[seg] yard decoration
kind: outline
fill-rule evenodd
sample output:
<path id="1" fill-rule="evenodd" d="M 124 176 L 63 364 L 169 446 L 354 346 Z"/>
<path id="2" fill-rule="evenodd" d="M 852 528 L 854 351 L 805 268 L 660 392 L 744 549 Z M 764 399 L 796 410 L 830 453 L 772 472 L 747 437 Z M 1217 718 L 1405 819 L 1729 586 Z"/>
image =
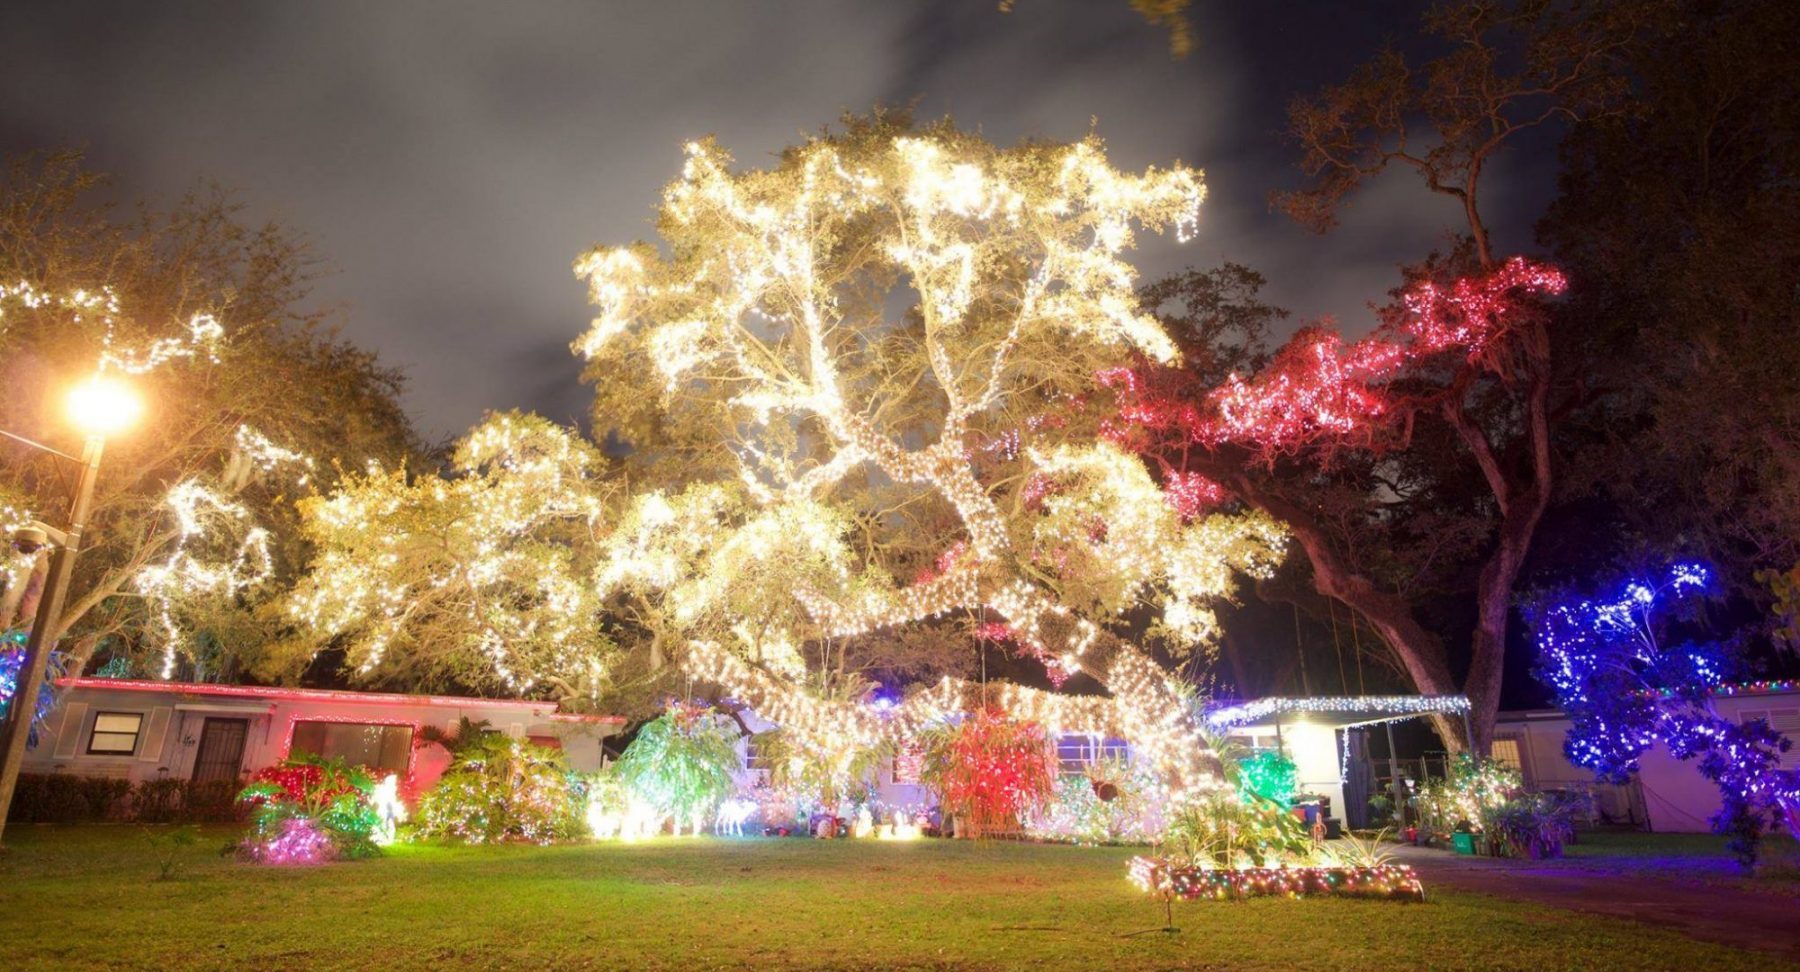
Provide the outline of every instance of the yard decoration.
<path id="1" fill-rule="evenodd" d="M 997 709 L 981 708 L 955 724 L 941 728 L 929 736 L 924 759 L 922 781 L 938 794 L 944 812 L 957 818 L 960 835 L 979 838 L 997 831 L 1017 831 L 1028 814 L 1042 811 L 1055 787 L 1056 765 L 1051 745 L 1041 724 L 1013 721 Z"/>
<path id="2" fill-rule="evenodd" d="M 1275 750 L 1265 750 L 1248 755 L 1239 761 L 1240 775 L 1238 784 L 1259 795 L 1284 805 L 1290 802 L 1296 791 L 1296 766 L 1292 759 Z"/>
<path id="3" fill-rule="evenodd" d="M 1700 772 L 1718 787 L 1723 803 L 1711 822 L 1746 868 L 1754 866 L 1763 832 L 1783 825 L 1800 838 L 1800 770 L 1781 768 L 1781 759 L 1793 743 L 1760 719 L 1741 723 L 1721 717 L 1712 704 L 1737 660 L 1717 641 L 1680 640 L 1678 623 L 1685 611 L 1690 622 L 1712 585 L 1712 571 L 1703 564 L 1678 561 L 1651 578 L 1629 578 L 1594 598 L 1571 593 L 1547 599 L 1533 611 L 1539 654 L 1535 675 L 1553 690 L 1572 723 L 1563 748 L 1572 763 L 1593 770 L 1600 779 L 1623 783 L 1638 767 L 1641 756 L 1659 742 L 1678 760 L 1698 760 Z"/>
<path id="4" fill-rule="evenodd" d="M 475 843 L 522 841 L 544 844 L 581 837 L 586 831 L 587 795 L 575 775 L 568 768 L 560 751 L 492 732 L 461 746 L 449 770 L 419 799 L 416 828 L 422 836 L 450 838 Z"/>
<path id="5" fill-rule="evenodd" d="M 1164 828 L 1163 808 L 1154 798 L 1157 783 L 1145 768 L 1126 759 L 1110 758 L 1097 761 L 1084 774 L 1064 773 L 1059 776 L 1054 793 L 1042 812 L 1030 815 L 1026 830 L 1032 837 L 1085 844 L 1152 843 Z"/>
<path id="6" fill-rule="evenodd" d="M 250 830 L 240 845 L 241 854 L 252 860 L 272 864 L 316 864 L 336 859 L 366 857 L 380 853 L 374 838 L 382 819 L 371 802 L 376 785 L 365 770 L 339 760 L 300 755 L 259 771 L 241 792 L 238 799 L 251 807 Z"/>
<path id="7" fill-rule="evenodd" d="M 741 763 L 735 746 L 737 733 L 725 725 L 710 706 L 676 703 L 662 715 L 643 726 L 614 767 L 615 776 L 633 797 L 657 811 L 659 819 L 672 818 L 675 834 L 680 835 L 684 827 L 697 836 L 705 822 L 735 789 L 734 773 Z"/>

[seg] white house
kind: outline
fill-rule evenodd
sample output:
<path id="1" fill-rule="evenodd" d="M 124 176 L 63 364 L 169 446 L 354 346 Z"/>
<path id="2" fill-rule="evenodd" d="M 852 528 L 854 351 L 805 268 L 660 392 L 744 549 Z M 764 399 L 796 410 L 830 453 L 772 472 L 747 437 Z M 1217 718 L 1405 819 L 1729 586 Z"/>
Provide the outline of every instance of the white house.
<path id="1" fill-rule="evenodd" d="M 1328 798 L 1330 827 L 1364 826 L 1363 809 L 1377 790 L 1376 775 L 1367 755 L 1364 732 L 1379 726 L 1386 730 L 1394 723 L 1438 714 L 1466 720 L 1470 702 L 1462 695 L 1404 695 L 1396 696 L 1346 696 L 1301 698 L 1273 697 L 1210 709 L 1206 717 L 1210 727 L 1251 750 L 1277 749 L 1294 762 L 1297 792 Z M 1399 770 L 1390 764 L 1389 776 L 1399 778 Z"/>
<path id="2" fill-rule="evenodd" d="M 237 780 L 300 751 L 361 764 L 379 775 L 394 773 L 403 780 L 402 793 L 417 794 L 435 782 L 449 764 L 448 751 L 422 742 L 423 728 L 447 729 L 463 718 L 488 723 L 491 730 L 561 748 L 574 769 L 593 772 L 602 766 L 601 740 L 622 731 L 623 718 L 563 713 L 552 702 L 83 677 L 58 680 L 62 702 L 48 718 L 23 765 L 23 772 L 121 778 L 136 782 L 156 779 Z"/>
<path id="3" fill-rule="evenodd" d="M 1380 726 L 1439 713 L 1462 719 L 1470 708 L 1464 696 L 1354 696 L 1348 697 L 1292 698 L 1275 697 L 1208 709 L 1205 719 L 1216 732 L 1251 750 L 1279 750 L 1295 762 L 1297 791 L 1327 797 L 1332 828 L 1364 825 L 1361 809 L 1375 792 L 1375 775 L 1369 767 L 1362 732 Z M 883 761 L 871 782 L 876 802 L 884 809 L 918 812 L 935 806 L 935 797 L 918 782 L 919 754 L 916 749 Z M 1128 740 L 1065 733 L 1056 738 L 1058 760 L 1063 773 L 1081 773 L 1098 760 L 1131 757 Z M 743 739 L 738 744 L 743 760 L 739 788 L 752 790 L 768 771 L 759 765 L 752 739 Z M 758 733 L 778 727 L 747 710 L 738 713 L 747 728 Z"/>
<path id="4" fill-rule="evenodd" d="M 1701 775 L 1694 761 L 1677 761 L 1659 745 L 1645 754 L 1633 785 L 1626 787 L 1595 787 L 1603 815 L 1612 820 L 1637 824 L 1660 832 L 1704 832 L 1710 830 L 1709 817 L 1721 806 L 1718 789 Z M 1529 788 L 1540 790 L 1566 789 L 1593 783 L 1593 773 L 1569 762 L 1562 749 L 1571 721 L 1559 709 L 1501 712 L 1496 727 L 1494 757 L 1516 765 Z M 1776 730 L 1800 742 L 1800 685 L 1763 683 L 1729 688 L 1715 699 L 1715 708 L 1723 718 L 1741 722 L 1762 717 Z M 1786 767 L 1800 765 L 1799 747 L 1785 756 Z"/>

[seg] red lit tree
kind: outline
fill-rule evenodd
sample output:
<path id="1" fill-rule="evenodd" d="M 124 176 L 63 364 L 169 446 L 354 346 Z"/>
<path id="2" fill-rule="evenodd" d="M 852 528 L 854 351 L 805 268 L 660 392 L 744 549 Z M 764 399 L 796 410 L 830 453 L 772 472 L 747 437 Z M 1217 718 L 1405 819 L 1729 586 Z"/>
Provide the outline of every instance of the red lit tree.
<path id="1" fill-rule="evenodd" d="M 1418 691 L 1435 694 L 1467 691 L 1476 707 L 1476 744 L 1483 747 L 1497 703 L 1511 592 L 1550 494 L 1549 339 L 1539 298 L 1563 292 L 1565 279 L 1553 269 L 1517 257 L 1490 271 L 1474 273 L 1443 285 L 1421 278 L 1402 290 L 1380 330 L 1356 342 L 1325 326 L 1305 327 L 1254 370 L 1212 381 L 1203 368 L 1115 368 L 1099 377 L 1118 394 L 1119 412 L 1103 434 L 1151 461 L 1185 516 L 1196 516 L 1233 499 L 1282 519 L 1309 560 L 1318 592 L 1346 605 L 1383 638 Z M 1420 461 L 1442 458 L 1442 450 L 1426 448 L 1422 421 L 1437 420 L 1435 445 L 1450 444 L 1480 472 L 1498 519 L 1477 582 L 1478 618 L 1469 678 L 1458 686 L 1442 639 L 1422 622 L 1406 591 L 1371 565 L 1370 540 L 1394 531 L 1394 512 L 1425 486 L 1416 472 Z"/>
<path id="2" fill-rule="evenodd" d="M 1423 44 L 1439 44 L 1444 53 L 1419 63 L 1386 49 L 1340 83 L 1290 105 L 1288 133 L 1301 149 L 1307 185 L 1273 197 L 1274 205 L 1313 230 L 1327 231 L 1351 196 L 1390 166 L 1416 171 L 1429 191 L 1457 205 L 1465 233 L 1451 257 L 1411 269 L 1378 334 L 1353 342 L 1328 327 L 1305 328 L 1265 362 L 1221 341 L 1206 328 L 1218 315 L 1210 294 L 1151 292 L 1148 298 L 1187 297 L 1190 315 L 1169 330 L 1190 332 L 1202 348 L 1183 347 L 1187 371 L 1142 369 L 1106 376 L 1123 397 L 1114 439 L 1133 444 L 1163 470 L 1165 484 L 1195 512 L 1229 497 L 1282 519 L 1310 562 L 1315 587 L 1377 633 L 1419 692 L 1469 694 L 1476 748 L 1485 750 L 1497 708 L 1512 595 L 1552 490 L 1553 366 L 1550 330 L 1536 298 L 1563 290 L 1561 274 L 1528 261 L 1498 259 L 1479 203 L 1483 175 L 1503 148 L 1522 133 L 1555 123 L 1618 113 L 1627 87 L 1616 67 L 1646 27 L 1646 11 L 1617 5 L 1464 2 L 1438 6 L 1425 18 Z M 1468 676 L 1458 686 L 1441 634 L 1422 621 L 1419 605 L 1430 585 L 1476 594 Z M 1460 726 L 1438 726 L 1451 745 L 1461 744 Z"/>

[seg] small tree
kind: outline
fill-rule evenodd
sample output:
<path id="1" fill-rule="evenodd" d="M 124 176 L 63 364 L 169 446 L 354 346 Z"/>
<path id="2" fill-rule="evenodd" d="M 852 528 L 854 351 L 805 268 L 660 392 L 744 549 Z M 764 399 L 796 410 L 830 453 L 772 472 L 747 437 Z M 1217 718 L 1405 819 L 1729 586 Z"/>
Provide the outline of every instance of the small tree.
<path id="1" fill-rule="evenodd" d="M 1042 724 L 1012 720 L 996 709 L 981 708 L 956 724 L 938 729 L 927 738 L 921 780 L 938 794 L 943 811 L 960 822 L 962 835 L 977 838 L 998 830 L 1017 829 L 1029 814 L 1042 813 L 1055 789 L 1057 773 L 1053 748 Z"/>
<path id="2" fill-rule="evenodd" d="M 1691 614 L 1713 581 L 1708 567 L 1680 562 L 1666 568 L 1658 579 L 1629 579 L 1605 595 L 1589 598 L 1566 593 L 1544 601 L 1534 612 L 1539 654 L 1536 675 L 1552 689 L 1573 723 L 1564 745 L 1568 759 L 1607 780 L 1624 783 L 1637 768 L 1642 754 L 1660 742 L 1678 760 L 1698 760 L 1700 772 L 1718 786 L 1724 802 L 1711 821 L 1716 832 L 1731 837 L 1730 846 L 1746 868 L 1754 865 L 1762 832 L 1782 823 L 1800 837 L 1800 772 L 1779 767 L 1792 742 L 1760 720 L 1738 722 L 1719 716 L 1712 701 L 1734 662 L 1725 645 L 1703 641 L 1663 642 L 1683 610 Z"/>

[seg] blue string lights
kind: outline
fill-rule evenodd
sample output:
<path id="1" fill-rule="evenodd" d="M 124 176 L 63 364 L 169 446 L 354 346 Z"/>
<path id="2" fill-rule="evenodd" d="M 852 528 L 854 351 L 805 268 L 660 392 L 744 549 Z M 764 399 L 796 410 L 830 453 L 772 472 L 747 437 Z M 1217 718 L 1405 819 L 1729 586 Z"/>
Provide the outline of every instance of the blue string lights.
<path id="1" fill-rule="evenodd" d="M 1689 641 L 1663 644 L 1681 612 L 1691 612 L 1713 589 L 1713 574 L 1703 563 L 1681 562 L 1669 565 L 1658 579 L 1628 579 L 1611 596 L 1567 599 L 1541 607 L 1534 614 L 1539 656 L 1535 674 L 1555 692 L 1572 725 L 1564 744 L 1568 759 L 1607 780 L 1623 783 L 1638 769 L 1641 756 L 1660 742 L 1676 760 L 1698 760 L 1699 771 L 1718 786 L 1724 802 L 1712 821 L 1715 831 L 1731 837 L 1731 848 L 1746 866 L 1754 862 L 1761 832 L 1783 822 L 1800 837 L 1800 772 L 1782 769 L 1779 762 L 1792 743 L 1761 720 L 1734 722 L 1717 713 L 1712 700 L 1733 690 L 1725 681 L 1734 660 L 1719 642 Z"/>

